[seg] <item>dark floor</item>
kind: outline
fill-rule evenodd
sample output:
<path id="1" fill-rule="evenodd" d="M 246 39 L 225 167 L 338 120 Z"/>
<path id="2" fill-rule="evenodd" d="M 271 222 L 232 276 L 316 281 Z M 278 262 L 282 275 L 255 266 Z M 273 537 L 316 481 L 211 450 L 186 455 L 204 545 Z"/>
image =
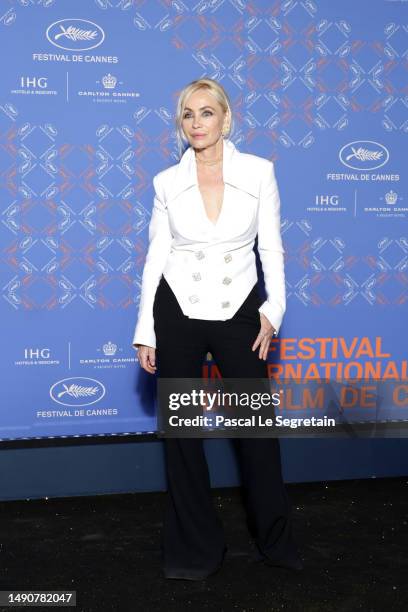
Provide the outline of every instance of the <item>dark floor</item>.
<path id="1" fill-rule="evenodd" d="M 0 589 L 77 590 L 77 609 L 81 612 L 183 610 L 290 611 L 336 612 L 408 610 L 408 478 L 394 478 L 287 485 L 293 506 L 295 535 L 306 567 L 302 572 L 268 567 L 252 559 L 253 548 L 248 535 L 239 489 L 214 489 L 214 500 L 223 519 L 229 549 L 221 571 L 203 582 L 167 580 L 161 577 L 159 541 L 164 493 L 148 493 L 0 503 Z"/>

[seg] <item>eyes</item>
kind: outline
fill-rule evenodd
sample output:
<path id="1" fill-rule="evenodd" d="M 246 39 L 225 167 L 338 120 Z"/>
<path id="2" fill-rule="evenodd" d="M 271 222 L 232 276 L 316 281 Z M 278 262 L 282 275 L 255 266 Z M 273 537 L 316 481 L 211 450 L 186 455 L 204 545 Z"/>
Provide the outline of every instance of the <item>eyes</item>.
<path id="1" fill-rule="evenodd" d="M 205 116 L 212 116 L 213 114 L 214 113 L 209 110 L 207 110 L 202 113 L 204 117 Z M 187 112 L 183 115 L 183 119 L 191 117 L 193 115 L 189 112 Z"/>

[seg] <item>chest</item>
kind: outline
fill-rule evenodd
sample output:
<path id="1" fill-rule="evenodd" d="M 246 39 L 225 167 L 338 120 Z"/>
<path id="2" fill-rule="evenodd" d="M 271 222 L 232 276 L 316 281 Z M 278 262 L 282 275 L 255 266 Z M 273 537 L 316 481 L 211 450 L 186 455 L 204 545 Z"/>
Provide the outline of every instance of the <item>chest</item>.
<path id="1" fill-rule="evenodd" d="M 203 207 L 208 218 L 214 225 L 220 216 L 224 201 L 225 185 L 224 185 L 222 173 L 213 174 L 209 175 L 198 173 L 198 188 L 202 201 Z"/>
<path id="2" fill-rule="evenodd" d="M 206 211 L 205 200 L 205 189 L 197 184 L 190 187 L 167 202 L 170 227 L 173 234 L 176 238 L 192 241 L 207 240 L 209 236 L 227 240 L 234 240 L 234 238 L 256 234 L 257 216 L 259 201 L 257 197 L 248 193 L 229 184 L 218 184 L 218 195 L 214 195 L 214 189 L 210 192 L 207 201 L 208 208 Z"/>

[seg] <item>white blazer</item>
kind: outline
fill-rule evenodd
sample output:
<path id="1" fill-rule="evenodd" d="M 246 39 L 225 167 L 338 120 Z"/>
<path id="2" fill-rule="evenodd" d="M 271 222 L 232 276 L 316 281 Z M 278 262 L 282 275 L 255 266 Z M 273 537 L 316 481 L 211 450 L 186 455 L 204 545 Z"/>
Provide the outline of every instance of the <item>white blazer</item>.
<path id="1" fill-rule="evenodd" d="M 171 287 L 184 314 L 191 318 L 211 320 L 227 320 L 235 314 L 257 281 L 256 259 L 253 247 L 258 235 L 258 249 L 263 271 L 267 299 L 259 308 L 278 332 L 286 307 L 284 264 L 284 251 L 280 231 L 280 200 L 273 162 L 257 155 L 240 152 L 230 139 L 223 139 L 223 165 L 224 199 L 220 214 L 215 224 L 209 220 L 199 188 L 194 148 L 190 146 L 184 153 L 180 161 L 155 175 L 153 179 L 155 194 L 149 230 L 149 244 L 142 277 L 139 311 L 132 346 L 145 345 L 156 348 L 153 313 L 153 305 L 158 284 L 162 274 Z"/>

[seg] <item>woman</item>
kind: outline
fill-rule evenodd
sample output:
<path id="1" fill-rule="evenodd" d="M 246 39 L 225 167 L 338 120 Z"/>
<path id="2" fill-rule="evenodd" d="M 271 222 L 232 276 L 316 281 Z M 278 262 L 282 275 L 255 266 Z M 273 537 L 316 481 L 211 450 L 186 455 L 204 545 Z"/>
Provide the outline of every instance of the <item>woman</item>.
<path id="1" fill-rule="evenodd" d="M 241 153 L 228 137 L 232 128 L 232 114 L 229 98 L 222 86 L 212 79 L 198 79 L 181 90 L 177 105 L 176 122 L 180 154 L 184 143 L 190 144 L 178 162 L 153 177 L 155 196 L 149 231 L 149 246 L 143 273 L 139 314 L 133 341 L 142 368 L 163 377 L 201 378 L 203 357 L 211 351 L 223 378 L 268 378 L 266 361 L 271 338 L 278 333 L 285 309 L 284 253 L 280 233 L 280 201 L 272 162 L 256 155 Z M 226 550 L 222 525 L 212 503 L 209 475 L 201 438 L 164 438 L 168 489 L 162 540 L 164 577 L 195 580 L 205 578 L 220 568 Z M 300 569 L 302 564 L 292 539 L 289 501 L 282 481 L 279 442 L 277 438 L 235 439 L 241 466 L 248 522 L 259 552 L 259 558 L 267 564 Z M 267 298 L 262 304 L 258 293 L 256 263 L 253 248 L 256 235 L 264 275 Z"/>

